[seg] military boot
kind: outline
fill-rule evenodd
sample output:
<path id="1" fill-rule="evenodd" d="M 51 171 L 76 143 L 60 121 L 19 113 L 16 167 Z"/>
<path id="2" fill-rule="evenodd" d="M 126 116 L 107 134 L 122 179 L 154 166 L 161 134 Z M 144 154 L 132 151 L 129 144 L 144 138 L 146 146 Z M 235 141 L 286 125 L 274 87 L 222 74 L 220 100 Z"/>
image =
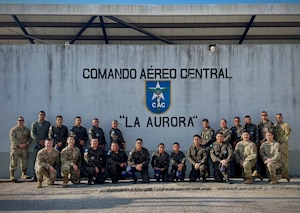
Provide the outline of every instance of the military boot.
<path id="1" fill-rule="evenodd" d="M 202 178 L 202 182 L 206 182 L 206 175 L 203 175 Z"/>
<path id="2" fill-rule="evenodd" d="M 93 177 L 92 175 L 88 175 L 88 180 L 87 185 L 92 185 Z"/>
<path id="3" fill-rule="evenodd" d="M 244 182 L 244 184 L 252 184 L 253 182 L 253 178 L 247 178 Z"/>
<path id="4" fill-rule="evenodd" d="M 22 171 L 21 179 L 30 179 L 30 177 L 26 175 L 26 171 Z"/>
<path id="5" fill-rule="evenodd" d="M 289 174 L 284 173 L 283 175 L 282 173 L 282 178 L 288 179 L 287 180 L 287 182 L 290 182 L 290 179 Z"/>
<path id="6" fill-rule="evenodd" d="M 17 183 L 17 181 L 14 176 L 14 171 L 10 171 L 10 181 L 16 183 Z"/>
<path id="7" fill-rule="evenodd" d="M 257 170 L 255 170 L 252 175 L 253 176 L 259 178 L 262 182 L 263 180 L 263 176 L 258 173 Z"/>
<path id="8" fill-rule="evenodd" d="M 275 178 L 271 178 L 270 184 L 273 185 L 278 183 L 277 179 Z"/>
<path id="9" fill-rule="evenodd" d="M 39 180 L 37 182 L 37 188 L 42 188 L 42 182 L 43 181 Z"/>
<path id="10" fill-rule="evenodd" d="M 63 185 L 61 186 L 65 187 L 69 186 L 68 185 L 69 180 L 68 177 L 63 177 Z"/>

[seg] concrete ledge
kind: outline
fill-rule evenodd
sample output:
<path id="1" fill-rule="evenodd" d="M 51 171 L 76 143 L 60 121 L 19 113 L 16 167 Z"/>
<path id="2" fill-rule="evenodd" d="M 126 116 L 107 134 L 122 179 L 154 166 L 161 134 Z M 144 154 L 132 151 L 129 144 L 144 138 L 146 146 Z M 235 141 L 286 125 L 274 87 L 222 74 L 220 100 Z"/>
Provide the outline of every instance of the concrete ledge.
<path id="1" fill-rule="evenodd" d="M 148 184 L 146 184 L 139 182 L 135 184 L 129 180 L 124 180 L 117 184 L 111 184 L 110 181 L 106 181 L 104 184 L 90 185 L 86 185 L 87 180 L 82 180 L 81 184 L 77 185 L 73 185 L 69 183 L 68 187 L 62 187 L 62 181 L 60 180 L 55 182 L 55 185 L 49 186 L 43 185 L 43 189 L 36 189 L 36 183 L 28 180 L 21 181 L 18 183 L 12 183 L 5 179 L 0 179 L 1 185 L 1 190 L 0 194 L 7 193 L 13 191 L 16 193 L 20 192 L 31 193 L 42 193 L 51 191 L 51 193 L 72 192 L 83 193 L 88 191 L 97 193 L 104 192 L 123 192 L 129 191 L 134 192 L 157 191 L 180 191 L 197 190 L 201 191 L 212 190 L 217 190 L 221 191 L 228 190 L 276 190 L 300 190 L 300 178 L 292 178 L 289 184 L 285 179 L 281 179 L 277 185 L 269 185 L 266 178 L 264 181 L 256 181 L 252 184 L 246 186 L 241 179 L 232 179 L 234 184 L 218 183 L 215 182 L 211 179 L 204 183 L 202 182 L 170 182 L 168 183 L 156 182 L 153 180 Z"/>

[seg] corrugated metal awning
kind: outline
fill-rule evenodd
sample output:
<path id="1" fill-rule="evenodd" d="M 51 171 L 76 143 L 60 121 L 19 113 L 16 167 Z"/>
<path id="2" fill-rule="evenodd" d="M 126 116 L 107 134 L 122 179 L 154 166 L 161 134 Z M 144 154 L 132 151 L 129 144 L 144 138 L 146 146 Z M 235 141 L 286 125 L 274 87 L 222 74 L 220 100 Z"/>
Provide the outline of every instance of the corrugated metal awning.
<path id="1" fill-rule="evenodd" d="M 287 43 L 300 43 L 300 4 L 280 4 L 238 5 L 42 5 L 2 4 L 0 8 L 0 44 L 26 44 L 30 43 L 37 44 L 43 43 L 50 44 L 124 44 L 264 44 Z"/>

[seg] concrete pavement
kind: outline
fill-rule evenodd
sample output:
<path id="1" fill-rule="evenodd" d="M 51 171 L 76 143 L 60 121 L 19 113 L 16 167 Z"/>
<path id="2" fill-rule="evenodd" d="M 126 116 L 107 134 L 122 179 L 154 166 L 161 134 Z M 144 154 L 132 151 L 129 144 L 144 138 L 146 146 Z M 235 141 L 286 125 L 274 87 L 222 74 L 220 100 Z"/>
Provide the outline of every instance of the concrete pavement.
<path id="1" fill-rule="evenodd" d="M 0 212 L 20 213 L 29 212 L 71 213 L 75 212 L 86 213 L 94 212 L 109 213 L 155 212 L 174 213 L 190 212 L 225 213 L 245 213 L 249 212 L 264 213 L 280 213 L 284 212 L 295 213 L 299 213 L 300 203 L 300 178 L 292 178 L 288 184 L 285 180 L 280 180 L 279 185 L 270 185 L 265 181 L 256 180 L 254 184 L 250 185 L 244 185 L 241 179 L 233 179 L 234 184 L 216 183 L 209 179 L 207 183 L 197 182 L 190 182 L 158 183 L 153 181 L 148 184 L 139 183 L 134 184 L 129 180 L 122 181 L 118 184 L 111 184 L 109 180 L 105 184 L 97 185 L 86 185 L 87 180 L 83 180 L 81 184 L 77 185 L 69 184 L 69 187 L 62 187 L 62 180 L 57 181 L 54 186 L 44 186 L 40 189 L 36 189 L 36 182 L 25 181 L 17 183 L 12 183 L 7 180 L 0 180 Z"/>
<path id="2" fill-rule="evenodd" d="M 30 192 L 35 191 L 36 193 L 46 191 L 44 190 L 55 192 L 63 191 L 72 189 L 78 191 L 92 190 L 96 190 L 99 192 L 110 192 L 133 191 L 175 191 L 198 190 L 255 190 L 259 189 L 263 190 L 274 189 L 279 189 L 300 190 L 300 178 L 298 177 L 296 178 L 291 178 L 291 182 L 288 182 L 284 179 L 279 180 L 279 184 L 273 185 L 268 184 L 268 179 L 261 181 L 257 178 L 253 184 L 243 184 L 242 178 L 235 178 L 231 179 L 233 184 L 222 183 L 218 183 L 214 182 L 212 178 L 208 178 L 207 182 L 204 183 L 200 181 L 194 182 L 189 182 L 187 178 L 185 182 L 169 182 L 165 183 L 161 182 L 155 182 L 152 178 L 149 184 L 145 184 L 139 181 L 135 184 L 130 180 L 122 180 L 117 184 L 112 184 L 108 179 L 104 184 L 90 185 L 86 185 L 87 180 L 85 179 L 81 181 L 81 184 L 73 185 L 70 181 L 68 187 L 62 187 L 62 181 L 60 180 L 56 181 L 54 186 L 47 186 L 43 183 L 43 189 L 36 189 L 36 182 L 32 182 L 31 180 L 21 180 L 17 183 L 12 183 L 5 179 L 0 179 L 0 185 L 1 189 L 0 194 L 10 193 L 13 191 L 16 193 L 26 192 Z"/>

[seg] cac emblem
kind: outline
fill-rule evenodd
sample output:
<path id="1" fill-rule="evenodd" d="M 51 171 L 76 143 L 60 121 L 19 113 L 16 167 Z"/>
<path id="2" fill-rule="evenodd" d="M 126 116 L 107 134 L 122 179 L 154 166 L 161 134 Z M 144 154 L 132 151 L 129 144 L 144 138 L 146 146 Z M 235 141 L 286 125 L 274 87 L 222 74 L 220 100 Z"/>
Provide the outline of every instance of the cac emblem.
<path id="1" fill-rule="evenodd" d="M 166 112 L 170 106 L 171 102 L 171 82 L 169 81 L 145 81 L 145 86 L 146 100 L 145 100 L 147 108 L 152 112 L 158 114 Z"/>

